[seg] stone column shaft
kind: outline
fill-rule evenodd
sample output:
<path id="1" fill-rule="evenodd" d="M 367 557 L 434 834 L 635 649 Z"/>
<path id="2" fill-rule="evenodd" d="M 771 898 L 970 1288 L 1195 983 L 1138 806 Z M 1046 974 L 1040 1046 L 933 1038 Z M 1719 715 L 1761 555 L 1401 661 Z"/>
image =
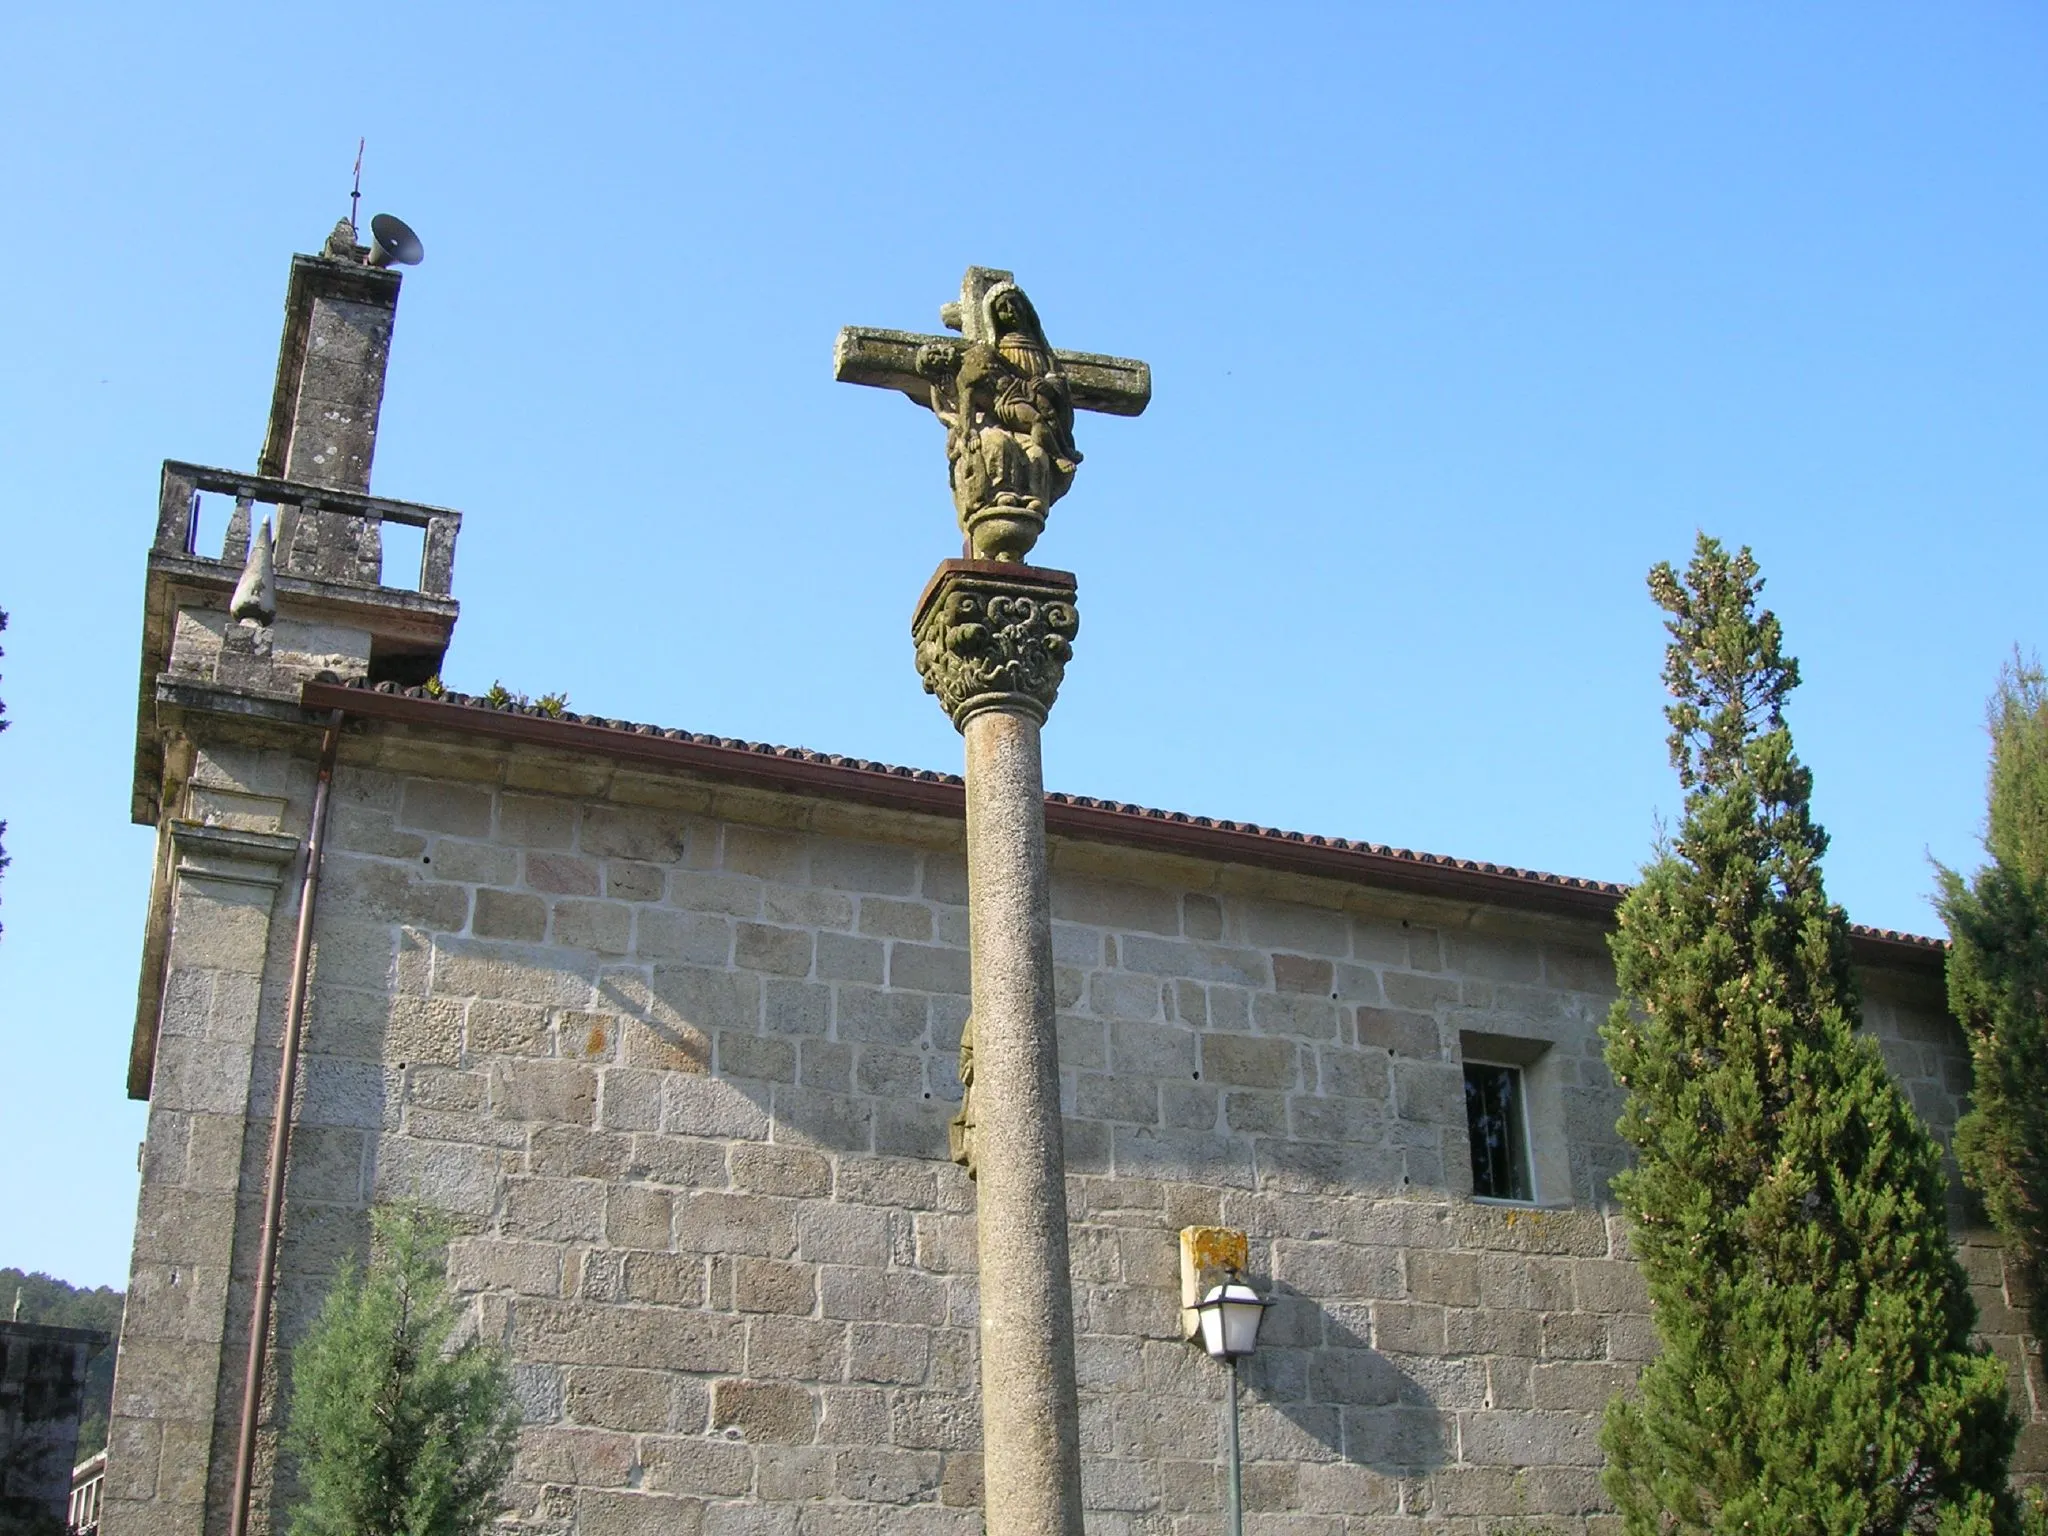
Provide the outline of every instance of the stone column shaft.
<path id="1" fill-rule="evenodd" d="M 1072 575 L 1007 562 L 956 560 L 943 563 L 920 601 L 913 624 L 919 671 L 965 738 L 966 821 L 973 1019 L 961 1152 L 977 1181 L 985 1521 L 989 1536 L 1083 1536 L 1079 1433 L 1040 732 L 1057 692 L 1078 626 Z"/>
<path id="2" fill-rule="evenodd" d="M 1082 1521 L 1077 1401 L 1039 726 L 1029 715 L 990 709 L 964 723 L 967 794 L 966 825 L 972 960 L 985 1504 L 989 1536 L 1080 1536 Z"/>

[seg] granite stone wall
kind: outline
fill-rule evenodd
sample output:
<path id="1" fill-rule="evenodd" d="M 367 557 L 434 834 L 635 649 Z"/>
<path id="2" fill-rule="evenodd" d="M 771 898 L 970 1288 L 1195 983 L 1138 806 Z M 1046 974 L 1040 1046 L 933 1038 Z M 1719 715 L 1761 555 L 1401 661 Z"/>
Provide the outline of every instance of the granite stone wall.
<path id="1" fill-rule="evenodd" d="M 979 1530 L 974 1187 L 945 1157 L 968 982 L 964 873 L 957 825 L 519 756 L 447 755 L 424 777 L 417 747 L 390 744 L 340 771 L 325 879 L 283 1259 L 280 1339 L 299 1336 L 372 1199 L 419 1197 L 459 1223 L 451 1270 L 483 1329 L 512 1347 L 529 1420 L 512 1491 L 525 1526 L 592 1536 Z M 1622 1158 L 1597 1032 L 1613 988 L 1598 927 L 1056 840 L 1055 931 L 1088 1519 L 1102 1536 L 1191 1536 L 1220 1527 L 1222 1371 L 1179 1337 L 1176 1232 L 1193 1223 L 1246 1229 L 1256 1278 L 1280 1299 L 1245 1378 L 1246 1492 L 1254 1531 L 1318 1536 L 1495 1529 L 1512 1518 L 1563 1530 L 1600 1529 L 1598 1418 L 1655 1349 L 1646 1298 L 1604 1186 Z M 1512 1208 L 1472 1199 L 1460 1060 L 1466 1053 L 1525 1064 L 1539 1204 Z M 1968 1066 L 1925 983 L 1872 977 L 1869 1019 L 1921 1110 L 1947 1131 Z M 1966 1247 L 1986 1325 L 2032 1401 L 1997 1249 Z M 277 760 L 224 754 L 200 767 L 249 794 L 291 778 Z M 242 1200 L 252 1197 L 270 1108 L 258 1043 Z"/>

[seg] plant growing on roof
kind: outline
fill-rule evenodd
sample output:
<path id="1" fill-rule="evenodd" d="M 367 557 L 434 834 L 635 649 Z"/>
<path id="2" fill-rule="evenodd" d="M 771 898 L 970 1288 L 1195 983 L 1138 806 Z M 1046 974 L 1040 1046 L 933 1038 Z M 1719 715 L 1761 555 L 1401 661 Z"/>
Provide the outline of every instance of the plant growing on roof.
<path id="1" fill-rule="evenodd" d="M 1970 1343 L 1976 1313 L 1948 1237 L 1940 1151 L 1890 1078 L 1873 1042 L 1855 1034 L 1859 1010 L 1844 914 L 1826 899 L 1819 865 L 1828 840 L 1810 814 L 1811 773 L 1796 758 L 1782 709 L 1799 676 L 1774 615 L 1757 606 L 1762 583 L 1755 560 L 1702 536 L 1684 576 L 1662 563 L 1650 575 L 1651 594 L 1666 614 L 1669 750 L 1685 793 L 1682 825 L 1623 904 L 1611 943 L 1621 995 L 1606 1028 L 1608 1064 L 1628 1095 L 1619 1130 L 1638 1156 L 1615 1184 L 1650 1291 L 1662 1348 L 1633 1395 L 1611 1403 L 1604 1428 L 1605 1482 L 1629 1533 L 2001 1533 L 2019 1528 L 2005 1473 L 2016 1427 L 2006 1405 L 2004 1364 Z"/>

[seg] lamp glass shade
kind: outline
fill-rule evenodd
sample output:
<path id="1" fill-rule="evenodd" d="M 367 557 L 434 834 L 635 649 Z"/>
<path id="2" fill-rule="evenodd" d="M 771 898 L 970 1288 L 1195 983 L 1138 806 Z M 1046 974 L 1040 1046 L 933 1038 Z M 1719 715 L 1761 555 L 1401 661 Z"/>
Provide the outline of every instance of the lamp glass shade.
<path id="1" fill-rule="evenodd" d="M 1249 1356 L 1254 1352 L 1264 1311 L 1270 1304 L 1248 1286 L 1234 1282 L 1212 1288 L 1198 1306 L 1203 1347 L 1213 1359 L 1234 1359 Z"/>

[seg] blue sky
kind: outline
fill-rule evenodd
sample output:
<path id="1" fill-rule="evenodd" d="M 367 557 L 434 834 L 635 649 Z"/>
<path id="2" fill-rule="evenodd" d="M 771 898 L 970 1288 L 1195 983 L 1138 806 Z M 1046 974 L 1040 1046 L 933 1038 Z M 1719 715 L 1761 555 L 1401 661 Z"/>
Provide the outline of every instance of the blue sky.
<path id="1" fill-rule="evenodd" d="M 1642 577 L 1705 530 L 1755 548 L 1806 680 L 1790 717 L 1833 840 L 1830 887 L 1857 920 L 1929 931 L 1930 856 L 1970 865 L 1981 817 L 1984 698 L 2010 648 L 2044 640 L 2048 16 L 2030 6 L 894 6 L 227 8 L 28 6 L 0 25 L 0 126 L 7 148 L 11 344 L 0 377 L 0 605 L 8 608 L 0 798 L 13 865 L 0 884 L 0 1258 L 85 1283 L 124 1282 L 143 1112 L 122 1097 L 152 834 L 127 822 L 142 574 L 161 459 L 252 467 L 265 422 L 287 264 L 343 215 L 357 136 L 366 134 L 365 208 L 410 219 L 428 248 L 402 299 L 374 483 L 381 493 L 463 509 L 451 684 L 567 691 L 576 709 L 951 769 L 959 744 L 914 677 L 906 620 L 931 564 L 956 551 L 938 427 L 901 397 L 832 383 L 830 345 L 842 323 L 929 328 L 969 262 L 1014 268 L 1057 345 L 1146 357 L 1157 391 L 1144 418 L 1081 422 L 1087 463 L 1036 556 L 1079 573 L 1084 630 L 1046 744 L 1053 787 L 1590 876 L 1629 878 L 1678 800 L 1662 747 L 1659 625 Z"/>

